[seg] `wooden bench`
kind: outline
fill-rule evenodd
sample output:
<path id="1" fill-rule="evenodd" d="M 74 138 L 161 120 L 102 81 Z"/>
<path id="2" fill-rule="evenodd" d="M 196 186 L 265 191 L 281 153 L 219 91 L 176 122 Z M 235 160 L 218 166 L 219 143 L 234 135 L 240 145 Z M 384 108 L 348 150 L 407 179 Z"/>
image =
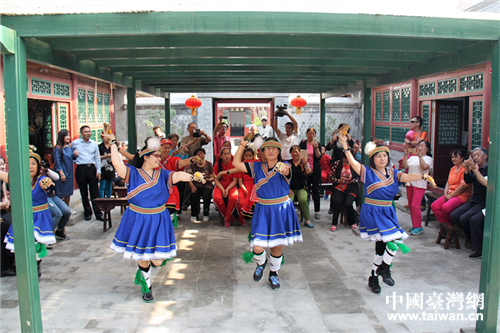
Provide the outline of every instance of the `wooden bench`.
<path id="1" fill-rule="evenodd" d="M 431 204 L 436 200 L 442 196 L 440 194 L 432 192 L 428 192 L 424 194 L 427 200 L 427 211 L 425 221 L 425 226 L 428 226 L 429 219 L 431 208 Z"/>
<path id="2" fill-rule="evenodd" d="M 125 198 L 127 195 L 127 187 L 125 186 L 126 187 L 115 186 L 112 190 L 112 195 L 117 198 Z M 120 210 L 121 215 L 123 215 L 123 214 L 125 207 L 121 205 Z"/>
<path id="3" fill-rule="evenodd" d="M 128 206 L 128 200 L 125 198 L 97 198 L 92 201 L 100 208 L 103 213 L 103 231 L 106 231 L 107 229 L 106 225 L 108 224 L 108 228 L 112 228 L 111 213 L 112 209 L 117 206 L 124 207 Z"/>
<path id="4" fill-rule="evenodd" d="M 448 249 L 450 245 L 454 244 L 457 249 L 460 249 L 459 238 L 458 232 L 459 234 L 460 230 L 461 229 L 449 223 L 440 223 L 440 229 L 438 233 L 438 237 L 436 241 L 436 244 L 440 244 L 442 239 L 445 239 L 444 248 L 444 249 Z"/>

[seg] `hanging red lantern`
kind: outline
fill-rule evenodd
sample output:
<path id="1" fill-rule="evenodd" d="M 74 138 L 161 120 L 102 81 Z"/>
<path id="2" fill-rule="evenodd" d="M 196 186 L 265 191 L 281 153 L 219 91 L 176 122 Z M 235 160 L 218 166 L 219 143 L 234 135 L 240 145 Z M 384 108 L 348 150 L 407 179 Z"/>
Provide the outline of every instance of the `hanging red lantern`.
<path id="1" fill-rule="evenodd" d="M 191 108 L 192 116 L 195 116 L 197 110 L 202 104 L 201 100 L 196 97 L 194 96 L 196 95 L 192 95 L 191 97 L 186 100 L 185 104 L 190 110 Z"/>
<path id="2" fill-rule="evenodd" d="M 301 114 L 301 108 L 305 106 L 307 104 L 306 100 L 300 97 L 300 95 L 299 94 L 296 98 L 292 99 L 291 104 L 292 106 L 296 107 L 296 115 Z"/>

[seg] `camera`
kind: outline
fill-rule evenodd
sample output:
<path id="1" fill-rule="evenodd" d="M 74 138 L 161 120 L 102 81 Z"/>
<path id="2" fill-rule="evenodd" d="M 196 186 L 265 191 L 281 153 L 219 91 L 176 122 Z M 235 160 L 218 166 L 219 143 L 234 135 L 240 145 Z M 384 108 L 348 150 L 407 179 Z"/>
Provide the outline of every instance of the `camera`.
<path id="1" fill-rule="evenodd" d="M 196 138 L 197 138 L 201 137 L 200 133 L 200 129 L 196 129 L 193 133 L 193 137 Z"/>
<path id="2" fill-rule="evenodd" d="M 42 168 L 48 169 L 50 168 L 50 164 L 49 161 L 42 160 L 41 163 Z"/>
<path id="3" fill-rule="evenodd" d="M 277 111 L 275 113 L 276 116 L 281 117 L 285 116 L 285 111 L 288 107 L 288 104 L 284 104 L 282 105 L 277 105 L 276 107 Z"/>
<path id="4" fill-rule="evenodd" d="M 229 116 L 221 116 L 220 119 L 226 119 L 227 121 L 228 117 Z"/>

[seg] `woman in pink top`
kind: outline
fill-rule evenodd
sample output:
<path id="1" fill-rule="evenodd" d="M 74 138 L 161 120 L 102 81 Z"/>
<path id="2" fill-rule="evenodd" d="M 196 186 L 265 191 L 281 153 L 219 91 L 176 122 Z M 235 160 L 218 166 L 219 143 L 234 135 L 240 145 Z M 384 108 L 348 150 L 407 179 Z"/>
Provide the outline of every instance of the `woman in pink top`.
<path id="1" fill-rule="evenodd" d="M 461 148 L 451 152 L 451 157 L 453 166 L 450 171 L 448 180 L 445 187 L 444 195 L 431 204 L 431 208 L 440 223 L 452 223 L 450 216 L 451 212 L 465 203 L 470 199 L 472 187 L 472 184 L 466 184 L 464 181 L 464 168 L 463 163 L 466 153 L 465 149 Z"/>

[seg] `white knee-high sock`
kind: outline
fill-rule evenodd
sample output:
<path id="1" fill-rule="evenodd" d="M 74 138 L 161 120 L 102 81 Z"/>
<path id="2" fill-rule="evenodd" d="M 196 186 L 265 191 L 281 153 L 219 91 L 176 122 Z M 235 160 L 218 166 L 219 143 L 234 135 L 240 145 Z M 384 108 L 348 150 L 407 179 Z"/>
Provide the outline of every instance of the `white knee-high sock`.
<path id="1" fill-rule="evenodd" d="M 254 251 L 254 260 L 258 265 L 262 266 L 266 261 L 266 252 L 265 250 L 260 254 L 256 254 Z"/>
<path id="2" fill-rule="evenodd" d="M 151 264 L 148 268 L 144 268 L 139 266 L 141 271 L 142 276 L 143 276 L 146 281 L 148 288 L 151 288 L 151 279 L 150 279 L 152 271 L 151 266 Z"/>
<path id="3" fill-rule="evenodd" d="M 396 252 L 389 249 L 389 247 L 386 247 L 385 251 L 383 255 L 383 262 L 389 266 L 391 265 L 394 255 L 395 257 Z"/>
<path id="4" fill-rule="evenodd" d="M 282 261 L 283 255 L 282 255 L 278 257 L 274 257 L 272 254 L 270 257 L 270 271 L 272 272 L 276 272 L 280 269 Z"/>
<path id="5" fill-rule="evenodd" d="M 382 263 L 383 259 L 383 256 L 382 256 L 375 254 L 373 262 L 373 269 L 374 276 L 377 276 L 377 274 L 376 272 L 378 268 Z"/>

